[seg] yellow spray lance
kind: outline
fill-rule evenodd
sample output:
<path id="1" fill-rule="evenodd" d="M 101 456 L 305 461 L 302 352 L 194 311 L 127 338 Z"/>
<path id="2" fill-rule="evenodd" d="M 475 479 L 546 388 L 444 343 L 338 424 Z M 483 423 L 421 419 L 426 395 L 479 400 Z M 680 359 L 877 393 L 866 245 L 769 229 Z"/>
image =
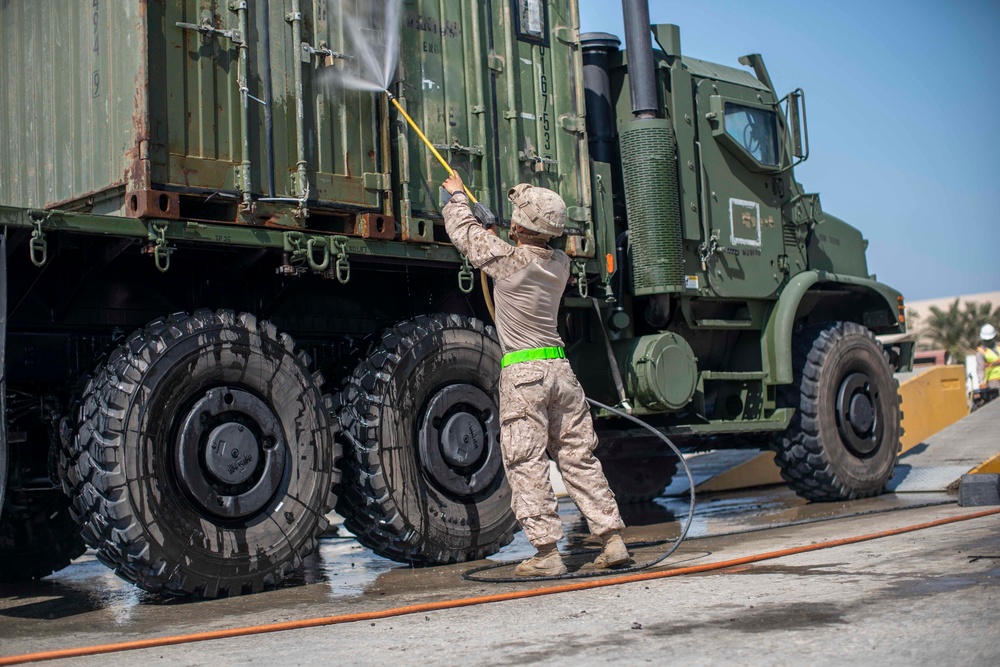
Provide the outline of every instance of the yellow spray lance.
<path id="1" fill-rule="evenodd" d="M 446 170 L 449 175 L 454 171 L 449 164 L 437 150 L 415 122 L 392 94 L 386 89 L 386 96 L 427 147 L 431 153 Z M 493 213 L 473 196 L 468 186 L 463 183 L 465 193 L 471 203 L 474 216 L 487 230 L 497 223 Z M 495 321 L 496 317 L 493 303 L 488 285 L 488 280 L 485 273 L 480 273 L 481 286 L 485 302 L 491 318 Z"/>
<path id="2" fill-rule="evenodd" d="M 446 170 L 449 175 L 454 171 L 449 164 L 434 146 L 394 96 L 389 91 L 385 91 L 389 100 L 427 147 L 432 154 Z M 472 205 L 472 209 L 476 218 L 484 227 L 490 228 L 497 222 L 493 213 L 473 196 L 468 186 L 464 186 L 465 193 Z"/>

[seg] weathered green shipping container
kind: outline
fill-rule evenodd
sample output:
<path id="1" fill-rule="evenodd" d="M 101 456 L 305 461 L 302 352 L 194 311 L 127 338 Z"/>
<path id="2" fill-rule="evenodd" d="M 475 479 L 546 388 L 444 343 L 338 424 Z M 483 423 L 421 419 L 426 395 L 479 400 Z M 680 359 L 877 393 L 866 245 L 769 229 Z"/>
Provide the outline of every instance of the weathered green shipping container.
<path id="1" fill-rule="evenodd" d="M 332 81 L 328 68 L 354 67 L 343 14 L 361 15 L 373 41 L 384 40 L 379 9 L 362 0 L 92 0 L 2 3 L 0 94 L 6 107 L 0 118 L 0 203 L 14 206 L 79 210 L 103 214 L 307 227 L 412 241 L 435 241 L 433 220 L 438 214 L 437 185 L 446 175 L 404 123 L 390 124 L 388 105 L 380 94 L 348 90 Z M 401 52 L 394 90 L 431 138 L 465 174 L 475 192 L 495 209 L 509 205 L 500 194 L 517 182 L 530 181 L 559 190 L 567 199 L 572 218 L 583 227 L 589 220 L 589 174 L 584 133 L 584 106 L 575 3 L 495 0 L 491 3 L 404 1 Z M 399 220 L 397 225 L 367 226 L 357 214 L 368 212 Z"/>

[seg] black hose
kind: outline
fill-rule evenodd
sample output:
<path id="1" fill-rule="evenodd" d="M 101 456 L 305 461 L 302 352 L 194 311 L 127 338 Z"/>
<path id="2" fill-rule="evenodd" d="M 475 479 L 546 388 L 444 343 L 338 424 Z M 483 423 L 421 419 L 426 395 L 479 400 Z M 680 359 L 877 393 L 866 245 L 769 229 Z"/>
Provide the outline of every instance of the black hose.
<path id="1" fill-rule="evenodd" d="M 679 449 L 663 434 L 645 422 L 631 415 L 592 399 L 586 398 L 591 405 L 609 411 L 646 429 L 665 442 L 678 457 L 689 482 L 689 508 L 687 517 L 678 536 L 668 550 L 654 560 L 645 564 L 604 570 L 596 570 L 584 572 L 575 572 L 554 576 L 487 578 L 474 576 L 478 573 L 518 564 L 522 561 L 504 561 L 468 570 L 461 575 L 464 580 L 488 583 L 510 583 L 532 581 L 560 580 L 586 578 L 633 572 L 647 569 L 662 562 L 676 551 L 686 536 L 694 517 L 695 505 L 695 484 L 689 468 Z"/>

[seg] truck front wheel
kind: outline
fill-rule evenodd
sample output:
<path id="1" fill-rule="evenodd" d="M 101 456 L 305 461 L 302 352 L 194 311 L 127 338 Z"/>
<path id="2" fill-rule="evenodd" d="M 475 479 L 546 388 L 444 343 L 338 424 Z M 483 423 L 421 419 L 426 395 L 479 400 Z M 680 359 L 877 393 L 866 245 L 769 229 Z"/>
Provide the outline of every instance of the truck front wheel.
<path id="1" fill-rule="evenodd" d="M 776 460 L 781 468 L 783 477 L 797 494 L 806 499 L 818 501 L 850 500 L 880 494 L 891 478 L 900 445 L 900 416 L 898 386 L 881 345 L 867 328 L 853 322 L 837 322 L 817 327 L 809 327 L 797 334 L 793 343 L 794 383 L 785 394 L 787 405 L 798 408 L 789 428 L 775 443 Z"/>
<path id="2" fill-rule="evenodd" d="M 316 545 L 316 537 L 327 525 L 324 515 L 332 506 L 336 455 L 329 401 L 320 392 L 321 378 L 310 374 L 308 356 L 294 353 L 292 340 L 250 314 L 200 311 L 157 320 L 134 334 L 98 369 L 84 391 L 77 433 L 67 460 L 67 480 L 85 541 L 97 551 L 98 558 L 126 580 L 155 593 L 211 597 L 256 592 L 281 582 Z"/>

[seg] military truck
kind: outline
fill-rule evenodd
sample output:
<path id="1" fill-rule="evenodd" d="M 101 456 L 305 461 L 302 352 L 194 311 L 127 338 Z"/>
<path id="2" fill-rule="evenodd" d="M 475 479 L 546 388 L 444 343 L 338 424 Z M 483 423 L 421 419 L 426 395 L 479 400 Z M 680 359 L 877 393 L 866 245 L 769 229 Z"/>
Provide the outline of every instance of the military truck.
<path id="1" fill-rule="evenodd" d="M 0 452 L 0 580 L 45 577 L 89 548 L 122 578 L 156 594 L 213 596 L 254 592 L 283 582 L 315 548 L 334 507 L 360 542 L 383 556 L 417 566 L 488 557 L 510 542 L 517 527 L 498 451 L 500 349 L 483 292 L 442 229 L 438 186 L 445 174 L 380 94 L 345 89 L 328 71 L 359 66 L 348 50 L 344 13 L 363 16 L 365 39 L 386 41 L 377 3 L 316 0 L 96 0 L 86 3 L 1 3 L 3 60 L 0 124 L 0 301 L 4 415 Z M 563 243 L 574 268 L 559 324 L 570 357 L 590 396 L 622 407 L 691 447 L 771 446 L 790 486 L 809 500 L 849 499 L 879 493 L 892 474 L 901 429 L 894 371 L 909 367 L 912 349 L 882 346 L 874 335 L 904 332 L 903 296 L 869 275 L 861 232 L 828 213 L 794 178 L 794 168 L 809 155 L 804 92 L 778 97 L 760 55 L 742 57 L 740 69 L 684 56 L 677 26 L 650 25 L 644 1 L 625 0 L 627 50 L 611 34 L 580 35 L 576 0 L 408 1 L 403 5 L 401 54 L 391 90 L 502 224 L 511 218 L 506 189 L 525 181 L 557 190 L 567 202 L 571 231 Z M 677 465 L 660 446 L 611 413 L 594 411 L 605 468 L 621 502 L 652 498 L 664 489 Z"/>

